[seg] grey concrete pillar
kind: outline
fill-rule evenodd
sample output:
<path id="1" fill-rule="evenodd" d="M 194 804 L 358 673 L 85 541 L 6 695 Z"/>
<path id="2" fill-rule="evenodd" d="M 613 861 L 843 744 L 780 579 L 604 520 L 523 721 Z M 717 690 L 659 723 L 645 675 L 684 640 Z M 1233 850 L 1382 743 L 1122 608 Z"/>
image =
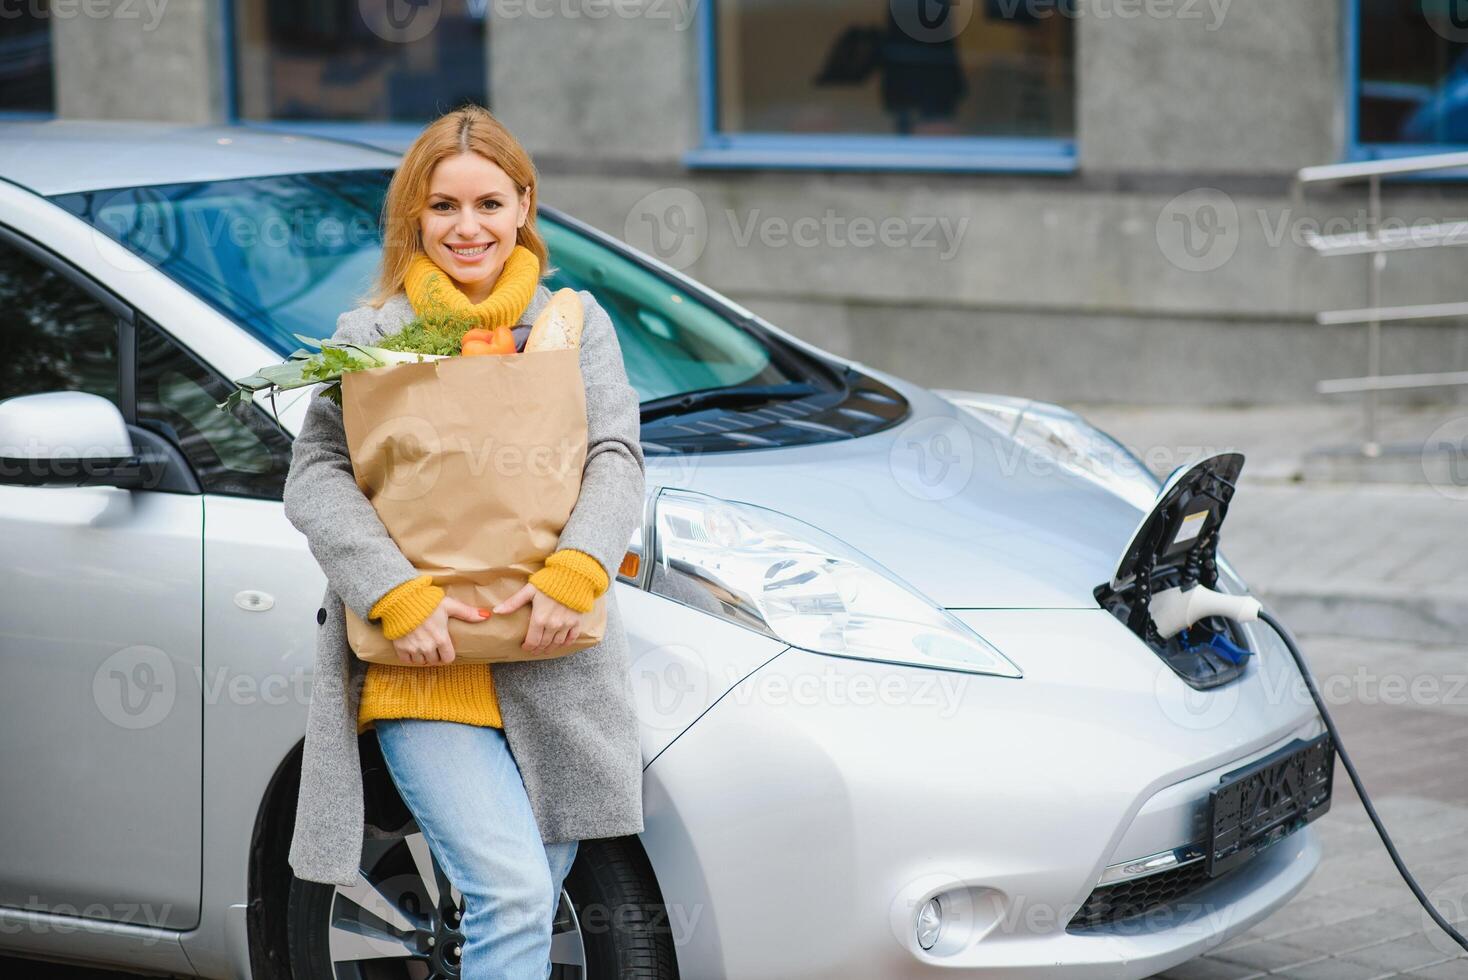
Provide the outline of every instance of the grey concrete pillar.
<path id="1" fill-rule="evenodd" d="M 208 0 L 50 0 L 58 117 L 81 119 L 136 119 L 196 123 L 219 121 L 226 117 L 223 39 L 222 4 Z"/>
<path id="2" fill-rule="evenodd" d="M 1096 172 L 1282 173 L 1338 159 L 1343 137 L 1342 3 L 1330 0 L 1078 0 L 1078 143 L 1082 170 Z"/>
<path id="3" fill-rule="evenodd" d="M 569 4 L 560 0 L 495 0 L 490 31 L 492 108 L 539 162 L 553 165 L 558 158 L 588 158 L 605 162 L 621 160 L 671 161 L 695 145 L 697 136 L 697 56 L 693 0 L 585 0 Z"/>

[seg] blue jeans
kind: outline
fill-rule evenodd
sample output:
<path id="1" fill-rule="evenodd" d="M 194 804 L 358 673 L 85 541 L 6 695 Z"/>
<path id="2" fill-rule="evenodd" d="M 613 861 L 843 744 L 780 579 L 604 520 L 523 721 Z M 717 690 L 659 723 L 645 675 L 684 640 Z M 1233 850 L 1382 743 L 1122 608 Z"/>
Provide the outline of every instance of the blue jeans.
<path id="1" fill-rule="evenodd" d="M 470 980 L 545 980 L 549 975 L 552 926 L 563 882 L 574 860 L 579 841 L 545 844 L 536 825 L 522 777 L 501 729 L 453 722 L 406 718 L 374 720 L 381 749 L 393 781 L 446 875 L 463 896 L 461 979 Z"/>

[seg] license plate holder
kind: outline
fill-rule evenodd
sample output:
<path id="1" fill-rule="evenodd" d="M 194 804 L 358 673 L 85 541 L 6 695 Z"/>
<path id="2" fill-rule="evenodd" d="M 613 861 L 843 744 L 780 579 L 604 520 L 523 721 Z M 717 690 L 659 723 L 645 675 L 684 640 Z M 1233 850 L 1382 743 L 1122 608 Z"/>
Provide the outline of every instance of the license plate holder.
<path id="1" fill-rule="evenodd" d="M 1297 739 L 1268 756 L 1225 774 L 1210 792 L 1208 807 L 1209 835 L 1205 845 L 1206 866 L 1209 877 L 1217 877 L 1241 865 L 1260 852 L 1326 813 L 1330 806 L 1335 755 L 1334 746 L 1328 732 L 1309 740 Z"/>

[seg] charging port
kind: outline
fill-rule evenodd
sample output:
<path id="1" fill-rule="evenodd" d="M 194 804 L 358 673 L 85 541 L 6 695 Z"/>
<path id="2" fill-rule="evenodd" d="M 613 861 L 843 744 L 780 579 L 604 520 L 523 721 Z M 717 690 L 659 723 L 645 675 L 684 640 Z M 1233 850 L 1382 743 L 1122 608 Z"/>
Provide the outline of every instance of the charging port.
<path id="1" fill-rule="evenodd" d="M 1093 593 L 1099 604 L 1123 622 L 1188 684 L 1200 690 L 1229 683 L 1243 673 L 1250 652 L 1243 631 L 1235 622 L 1220 616 L 1208 616 L 1169 637 L 1160 634 L 1149 606 L 1156 594 L 1175 587 L 1185 592 L 1198 585 L 1215 590 L 1218 578 L 1217 553 L 1219 532 L 1245 459 L 1240 453 L 1221 453 L 1174 472 L 1160 492 L 1153 508 L 1139 523 L 1111 581 L 1097 586 Z"/>

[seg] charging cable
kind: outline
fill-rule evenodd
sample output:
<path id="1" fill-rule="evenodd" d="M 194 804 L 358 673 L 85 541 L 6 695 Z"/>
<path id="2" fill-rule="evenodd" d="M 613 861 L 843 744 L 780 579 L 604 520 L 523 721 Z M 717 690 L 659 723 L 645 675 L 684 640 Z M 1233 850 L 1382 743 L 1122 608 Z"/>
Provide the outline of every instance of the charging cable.
<path id="1" fill-rule="evenodd" d="M 1291 655 L 1334 744 L 1336 753 L 1348 775 L 1366 812 L 1399 873 L 1415 897 L 1437 925 L 1460 946 L 1468 951 L 1468 941 L 1432 904 L 1403 861 L 1364 787 L 1302 654 L 1288 630 L 1253 597 L 1222 594 L 1196 584 L 1185 593 L 1176 587 L 1156 593 L 1151 600 L 1150 613 L 1164 640 L 1207 616 L 1218 615 L 1242 621 L 1258 620 L 1267 623 L 1281 639 Z"/>

